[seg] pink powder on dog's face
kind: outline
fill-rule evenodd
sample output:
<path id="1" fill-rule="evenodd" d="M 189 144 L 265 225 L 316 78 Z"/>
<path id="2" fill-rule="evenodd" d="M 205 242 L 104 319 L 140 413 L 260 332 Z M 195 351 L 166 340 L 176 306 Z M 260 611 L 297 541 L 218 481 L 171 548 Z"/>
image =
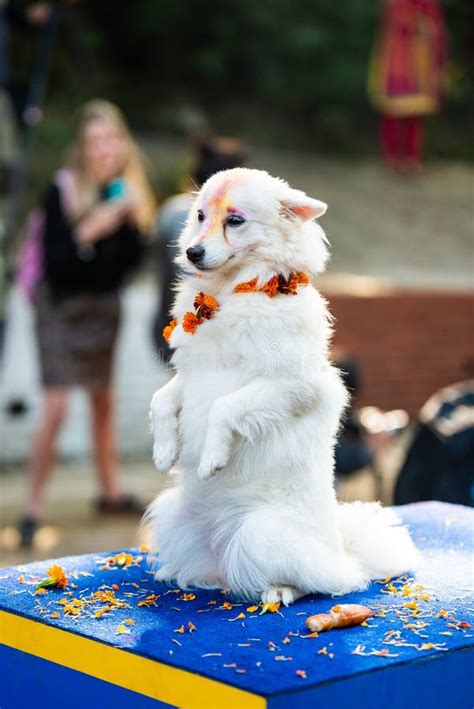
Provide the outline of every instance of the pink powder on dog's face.
<path id="1" fill-rule="evenodd" d="M 230 214 L 234 215 L 239 216 L 245 219 L 247 218 L 247 215 L 242 211 L 231 206 L 230 205 L 227 209 L 227 212 Z"/>
<path id="2" fill-rule="evenodd" d="M 243 213 L 233 206 L 228 194 L 229 190 L 240 178 L 234 177 L 225 180 L 216 190 L 207 203 L 207 207 L 204 211 L 207 217 L 207 221 L 201 234 L 201 238 L 218 236 L 222 233 L 222 229 L 225 219 L 228 214 L 238 214 L 245 217 Z"/>

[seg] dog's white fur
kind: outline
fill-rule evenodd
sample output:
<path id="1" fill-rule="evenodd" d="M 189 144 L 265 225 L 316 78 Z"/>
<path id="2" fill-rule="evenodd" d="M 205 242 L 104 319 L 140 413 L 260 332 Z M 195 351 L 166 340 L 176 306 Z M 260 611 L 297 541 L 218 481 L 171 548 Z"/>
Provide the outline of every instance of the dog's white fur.
<path id="1" fill-rule="evenodd" d="M 175 580 L 180 586 L 223 587 L 247 598 L 287 603 L 304 594 L 315 592 L 339 594 L 365 588 L 370 580 L 394 576 L 414 568 L 417 554 L 407 531 L 392 511 L 375 504 L 337 504 L 333 484 L 333 447 L 347 396 L 337 371 L 327 359 L 330 321 L 325 302 L 313 286 L 299 286 L 297 295 L 279 294 L 272 299 L 262 292 L 235 294 L 235 285 L 258 277 L 260 285 L 274 275 L 303 271 L 313 277 L 323 270 L 327 257 L 325 233 L 314 219 L 324 213 L 327 206 L 260 170 L 238 169 L 218 173 L 209 179 L 198 194 L 181 237 L 181 263 L 189 272 L 178 285 L 173 315 L 179 322 L 171 337 L 175 378 L 154 394 L 151 405 L 155 467 L 166 474 L 173 466 L 174 485 L 158 497 L 147 512 L 163 565 L 156 574 L 158 580 Z M 215 296 L 221 309 L 192 334 L 183 332 L 180 321 L 185 311 L 193 311 L 193 301 L 200 290 Z M 239 227 L 224 226 L 225 208 L 230 203 L 247 217 Z M 199 270 L 186 259 L 187 247 L 204 245 L 205 256 Z M 204 210 L 204 223 L 198 221 L 198 208 Z"/>

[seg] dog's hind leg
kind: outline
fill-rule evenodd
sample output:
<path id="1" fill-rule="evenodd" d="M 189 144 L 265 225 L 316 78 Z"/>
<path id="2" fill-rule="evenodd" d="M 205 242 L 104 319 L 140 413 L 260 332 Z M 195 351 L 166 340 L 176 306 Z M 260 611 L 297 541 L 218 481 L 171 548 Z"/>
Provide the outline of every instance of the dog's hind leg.
<path id="1" fill-rule="evenodd" d="M 336 547 L 330 547 L 318 539 L 316 533 L 307 530 L 299 517 L 289 511 L 267 506 L 249 513 L 238 530 L 227 543 L 220 561 L 221 571 L 225 584 L 234 592 L 254 600 L 260 596 L 265 603 L 274 597 L 287 604 L 305 594 L 319 592 L 337 595 L 366 588 L 368 581 L 357 560 Z"/>
<path id="2" fill-rule="evenodd" d="M 175 581 L 181 586 L 195 586 L 210 588 L 222 585 L 218 576 L 217 561 L 207 542 L 205 533 L 183 499 L 181 488 L 176 487 L 168 490 L 157 497 L 148 510 L 145 519 L 145 524 L 149 523 L 152 531 L 152 547 L 158 551 L 162 565 L 155 574 L 155 579 L 159 581 Z"/>

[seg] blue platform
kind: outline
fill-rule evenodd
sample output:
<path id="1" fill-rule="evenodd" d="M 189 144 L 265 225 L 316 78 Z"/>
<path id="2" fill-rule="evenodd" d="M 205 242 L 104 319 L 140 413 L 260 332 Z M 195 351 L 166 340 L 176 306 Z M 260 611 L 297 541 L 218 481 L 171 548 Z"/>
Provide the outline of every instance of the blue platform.
<path id="1" fill-rule="evenodd" d="M 366 626 L 335 630 L 308 638 L 304 620 L 309 615 L 326 611 L 339 600 L 318 596 L 304 598 L 290 607 L 264 613 L 220 592 L 179 589 L 154 582 L 146 552 L 127 550 L 131 557 L 120 557 L 108 562 L 104 553 L 57 560 L 68 576 L 68 586 L 35 593 L 37 582 L 46 576 L 52 561 L 0 570 L 0 706 L 4 709 L 51 706 L 149 709 L 161 707 L 255 707 L 272 709 L 322 707 L 358 707 L 369 709 L 456 707 L 466 709 L 473 707 L 474 641 L 473 564 L 474 512 L 467 508 L 437 503 L 423 503 L 398 509 L 423 554 L 423 563 L 415 579 L 404 578 L 371 585 L 367 591 L 344 597 L 343 601 L 368 605 L 375 613 Z"/>

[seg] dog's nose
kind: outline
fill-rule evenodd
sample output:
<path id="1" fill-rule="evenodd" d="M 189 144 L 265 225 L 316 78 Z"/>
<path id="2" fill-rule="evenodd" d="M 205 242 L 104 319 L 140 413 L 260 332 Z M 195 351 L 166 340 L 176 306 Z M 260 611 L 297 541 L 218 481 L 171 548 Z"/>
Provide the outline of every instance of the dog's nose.
<path id="1" fill-rule="evenodd" d="M 186 251 L 187 258 L 193 263 L 199 262 L 203 257 L 206 249 L 202 246 L 195 246 L 193 247 L 189 247 Z"/>

